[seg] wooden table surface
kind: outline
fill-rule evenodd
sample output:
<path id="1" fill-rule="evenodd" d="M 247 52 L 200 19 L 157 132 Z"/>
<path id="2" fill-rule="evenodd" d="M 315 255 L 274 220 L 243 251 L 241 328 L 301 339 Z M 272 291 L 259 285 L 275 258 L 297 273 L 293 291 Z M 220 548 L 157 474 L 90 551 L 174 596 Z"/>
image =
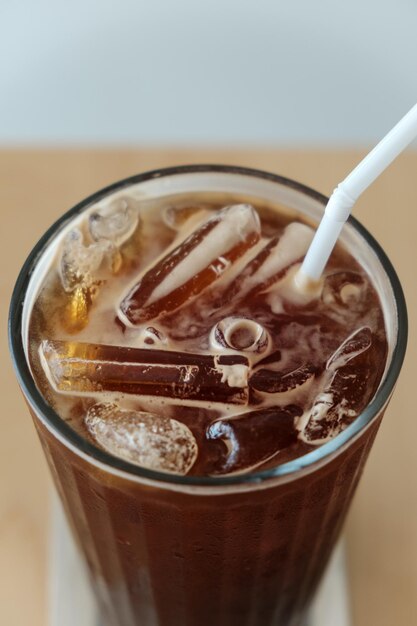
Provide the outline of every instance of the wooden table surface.
<path id="1" fill-rule="evenodd" d="M 47 553 L 49 525 L 48 474 L 36 436 L 14 377 L 7 350 L 5 327 L 8 305 L 13 284 L 26 255 L 47 227 L 65 210 L 90 193 L 118 179 L 154 168 L 186 163 L 215 162 L 244 165 L 264 169 L 294 178 L 328 194 L 334 185 L 345 176 L 362 155 L 353 151 L 305 151 L 192 149 L 84 150 L 0 150 L 0 262 L 1 350 L 3 365 L 0 379 L 3 410 L 0 444 L 0 623 L 9 626 L 47 626 Z M 417 623 L 417 419 L 410 390 L 414 390 L 413 363 L 417 364 L 417 305 L 416 274 L 417 244 L 417 153 L 409 153 L 400 157 L 356 205 L 355 214 L 382 244 L 395 266 L 403 284 L 408 304 L 410 328 L 409 345 L 405 365 L 350 513 L 347 526 L 349 572 L 354 626 L 410 626 Z"/>

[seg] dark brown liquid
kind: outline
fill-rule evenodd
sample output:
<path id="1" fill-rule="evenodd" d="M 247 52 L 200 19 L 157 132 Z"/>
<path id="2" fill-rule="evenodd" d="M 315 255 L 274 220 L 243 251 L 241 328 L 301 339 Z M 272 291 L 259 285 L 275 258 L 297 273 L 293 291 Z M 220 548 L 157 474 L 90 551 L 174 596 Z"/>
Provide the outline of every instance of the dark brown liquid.
<path id="1" fill-rule="evenodd" d="M 169 489 L 145 486 L 100 470 L 73 453 L 49 433 L 35 417 L 41 440 L 58 490 L 76 539 L 85 557 L 101 612 L 101 623 L 107 626 L 304 626 L 306 612 L 340 531 L 381 419 L 379 419 L 335 459 L 311 473 L 286 483 L 240 493 L 232 490 L 221 495 L 201 495 L 174 492 Z"/>
<path id="2" fill-rule="evenodd" d="M 149 293 L 133 282 L 138 272 L 172 242 L 175 235 L 154 211 L 148 224 L 145 218 L 132 238 L 122 245 L 115 276 L 85 290 L 77 288 L 77 276 L 70 279 L 64 292 L 55 266 L 34 306 L 30 332 L 31 367 L 46 398 L 72 427 L 92 442 L 92 425 L 111 419 L 126 445 L 133 432 L 128 423 L 141 419 L 138 411 L 150 412 L 164 432 L 172 423 L 160 421 L 168 417 L 187 426 L 199 448 L 197 457 L 185 446 L 179 465 L 193 475 L 237 473 L 274 466 L 310 451 L 352 422 L 375 393 L 384 368 L 386 345 L 382 312 L 370 280 L 352 257 L 339 248 L 328 266 L 321 299 L 299 305 L 283 297 L 273 312 L 269 295 L 253 286 L 242 296 L 242 276 L 237 276 L 224 287 L 210 282 L 212 275 L 204 272 L 205 290 L 193 301 L 184 300 L 179 310 L 165 300 L 166 312 L 149 320 Z M 177 491 L 163 483 L 145 484 L 97 467 L 66 447 L 34 417 L 46 455 L 76 539 L 86 559 L 101 613 L 102 624 L 113 626 L 300 626 L 339 533 L 381 418 L 379 418 L 335 458 L 291 480 L 268 481 L 242 490 L 233 487 L 211 492 L 207 489 Z M 215 324 L 219 324 L 215 341 L 232 343 L 237 349 L 219 353 L 231 364 L 247 368 L 247 383 L 237 378 L 223 380 L 208 348 Z M 281 236 L 284 228 L 294 217 L 258 205 L 266 247 Z M 252 331 L 242 324 L 227 335 L 220 322 L 230 316 L 254 320 L 263 328 L 270 342 L 264 352 L 264 334 L 256 339 L 260 351 L 249 352 Z M 115 315 L 114 294 L 125 297 L 130 285 L 137 306 L 123 311 L 136 317 L 139 327 L 129 327 Z M 57 355 L 65 366 L 55 369 L 54 391 L 39 362 L 38 349 L 42 340 L 44 359 L 51 364 Z M 256 273 L 263 262 L 261 248 L 248 263 L 244 281 Z M 162 469 L 176 468 L 168 445 Z M 204 206 L 209 212 L 232 202 L 229 198 Z M 111 403 L 117 406 L 100 413 L 97 403 Z M 153 328 L 137 342 L 142 326 Z M 148 236 L 158 231 L 157 240 Z"/>

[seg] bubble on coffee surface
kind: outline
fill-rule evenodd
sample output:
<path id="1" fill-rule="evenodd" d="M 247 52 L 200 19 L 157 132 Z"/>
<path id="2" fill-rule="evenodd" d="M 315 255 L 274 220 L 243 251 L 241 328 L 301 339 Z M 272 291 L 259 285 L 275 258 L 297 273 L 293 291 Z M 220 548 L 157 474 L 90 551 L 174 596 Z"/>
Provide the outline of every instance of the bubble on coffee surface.
<path id="1" fill-rule="evenodd" d="M 97 404 L 90 408 L 85 417 L 86 427 L 96 443 L 110 454 L 142 467 L 158 471 L 183 475 L 187 474 L 195 462 L 198 454 L 198 448 L 195 438 L 189 428 L 183 423 L 173 419 L 143 411 L 123 409 L 116 404 L 108 403 Z"/>
<path id="2" fill-rule="evenodd" d="M 210 344 L 213 348 L 222 350 L 227 349 L 245 352 L 260 354 L 264 353 L 268 348 L 270 342 L 270 338 L 268 333 L 263 326 L 254 320 L 235 316 L 230 316 L 219 321 L 212 329 L 210 333 Z"/>

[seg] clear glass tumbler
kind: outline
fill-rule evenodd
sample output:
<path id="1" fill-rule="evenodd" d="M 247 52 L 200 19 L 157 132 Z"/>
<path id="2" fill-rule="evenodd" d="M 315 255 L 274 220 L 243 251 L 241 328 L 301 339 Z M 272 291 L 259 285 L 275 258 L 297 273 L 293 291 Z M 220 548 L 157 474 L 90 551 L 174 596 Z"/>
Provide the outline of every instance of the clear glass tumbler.
<path id="1" fill-rule="evenodd" d="M 204 165 L 171 168 L 142 174 L 117 183 L 84 200 L 58 220 L 38 242 L 25 263 L 15 286 L 10 311 L 10 344 L 18 379 L 31 413 L 77 544 L 86 561 L 105 626 L 297 626 L 303 621 L 342 526 L 353 495 L 401 367 L 407 340 L 407 314 L 401 286 L 389 260 L 372 236 L 352 217 L 344 228 L 341 240 L 372 278 L 383 305 L 389 346 L 387 367 L 376 395 L 355 422 L 331 441 L 300 458 L 266 471 L 230 477 L 195 477 L 170 475 L 141 468 L 114 457 L 79 436 L 50 408 L 35 385 L 27 359 L 28 320 L 32 300 L 53 251 L 57 236 L 70 220 L 104 196 L 135 184 L 144 198 L 162 198 L 178 193 L 215 192 L 240 194 L 296 209 L 317 222 L 320 218 L 327 198 L 293 181 L 269 173 L 237 167 Z"/>

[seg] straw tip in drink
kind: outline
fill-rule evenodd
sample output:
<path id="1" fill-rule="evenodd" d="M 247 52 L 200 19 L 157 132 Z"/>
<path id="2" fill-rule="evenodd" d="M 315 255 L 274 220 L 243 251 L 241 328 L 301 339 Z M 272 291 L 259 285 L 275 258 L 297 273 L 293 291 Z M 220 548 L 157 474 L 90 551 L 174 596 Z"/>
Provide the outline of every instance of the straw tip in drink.
<path id="1" fill-rule="evenodd" d="M 302 266 L 298 266 L 294 268 L 289 277 L 287 293 L 286 294 L 287 298 L 295 302 L 308 304 L 307 303 L 319 298 L 321 295 L 323 287 L 323 279 L 321 278 L 317 280 L 313 279 L 302 271 Z"/>

